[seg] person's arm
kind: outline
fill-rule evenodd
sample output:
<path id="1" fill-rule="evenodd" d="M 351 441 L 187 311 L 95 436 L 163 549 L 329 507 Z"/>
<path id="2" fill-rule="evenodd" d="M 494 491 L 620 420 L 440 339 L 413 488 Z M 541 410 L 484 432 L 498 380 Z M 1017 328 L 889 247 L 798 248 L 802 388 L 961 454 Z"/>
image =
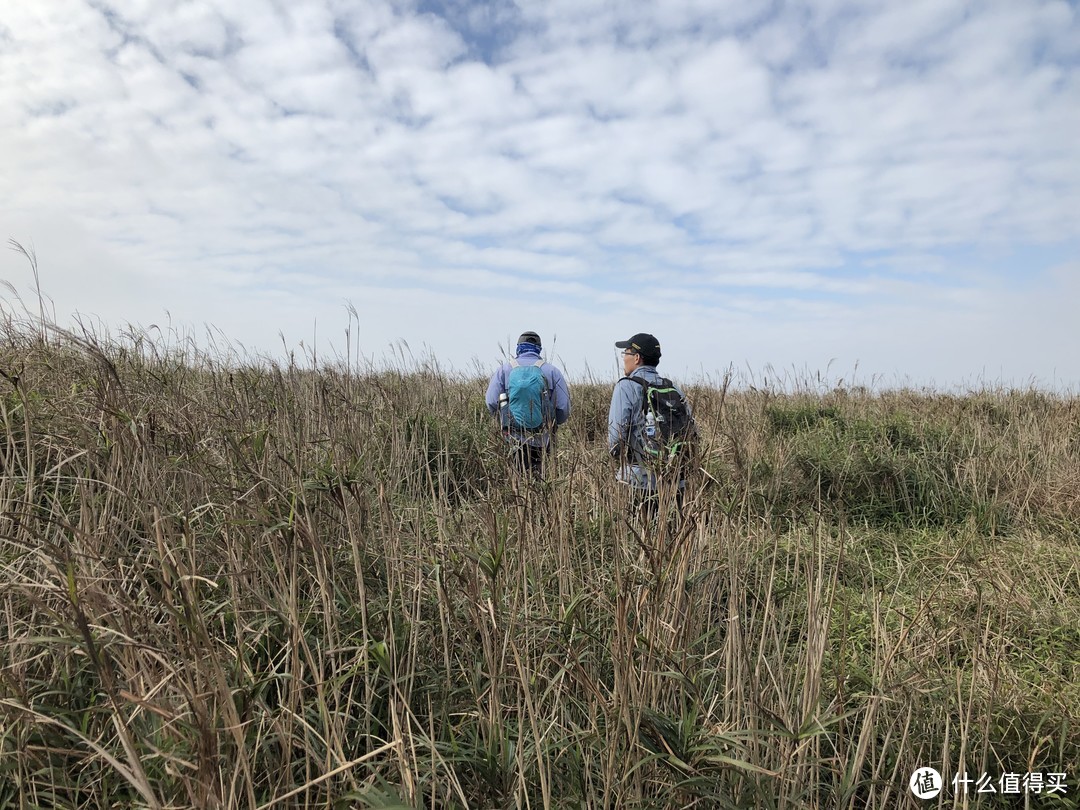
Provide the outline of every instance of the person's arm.
<path id="1" fill-rule="evenodd" d="M 630 433 L 633 422 L 633 409 L 636 403 L 635 395 L 639 389 L 637 383 L 621 378 L 614 386 L 609 410 L 608 425 L 608 442 L 610 454 L 614 457 L 624 454 L 629 447 Z"/>
<path id="2" fill-rule="evenodd" d="M 485 398 L 486 404 L 489 411 L 492 415 L 497 415 L 499 408 L 499 395 L 505 390 L 504 369 L 501 365 L 498 370 L 493 374 L 489 382 Z"/>
<path id="3" fill-rule="evenodd" d="M 552 367 L 552 373 L 554 392 L 555 414 L 555 425 L 561 425 L 568 421 L 571 410 L 571 403 L 568 385 L 563 374 L 558 368 Z"/>

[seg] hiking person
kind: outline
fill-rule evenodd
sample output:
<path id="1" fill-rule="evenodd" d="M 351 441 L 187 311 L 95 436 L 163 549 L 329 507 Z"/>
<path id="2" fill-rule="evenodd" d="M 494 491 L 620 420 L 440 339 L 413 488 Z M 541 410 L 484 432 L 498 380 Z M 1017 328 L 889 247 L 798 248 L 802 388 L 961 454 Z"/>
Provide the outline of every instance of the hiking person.
<path id="1" fill-rule="evenodd" d="M 616 348 L 621 349 L 624 376 L 615 383 L 609 408 L 608 443 L 612 457 L 618 460 L 617 481 L 629 485 L 635 501 L 646 516 L 654 516 L 659 505 L 661 484 L 675 484 L 675 503 L 681 507 L 688 457 L 698 433 L 687 397 L 673 382 L 657 373 L 661 352 L 659 341 L 651 334 L 637 333 L 628 340 L 615 342 Z"/>
<path id="2" fill-rule="evenodd" d="M 568 386 L 561 370 L 541 358 L 541 339 L 536 332 L 526 331 L 518 338 L 514 358 L 502 364 L 490 379 L 486 394 L 486 403 L 490 413 L 498 417 L 505 437 L 513 449 L 518 469 L 537 475 L 541 474 L 544 455 L 552 450 L 556 428 L 567 421 L 571 407 Z"/>

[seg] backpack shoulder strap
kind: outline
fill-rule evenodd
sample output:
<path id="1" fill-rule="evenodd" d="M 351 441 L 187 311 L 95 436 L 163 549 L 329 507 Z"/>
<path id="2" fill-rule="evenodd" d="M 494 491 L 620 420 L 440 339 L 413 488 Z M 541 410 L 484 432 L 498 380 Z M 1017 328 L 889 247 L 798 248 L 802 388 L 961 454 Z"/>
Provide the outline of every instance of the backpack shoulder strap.
<path id="1" fill-rule="evenodd" d="M 509 360 L 509 364 L 512 368 L 516 368 L 520 366 L 520 364 L 516 357 Z"/>
<path id="2" fill-rule="evenodd" d="M 619 380 L 628 380 L 635 383 L 640 386 L 641 396 L 641 409 L 643 413 L 648 411 L 650 407 L 648 392 L 652 384 L 648 381 L 640 377 L 636 377 L 627 375 Z"/>
<path id="3" fill-rule="evenodd" d="M 539 357 L 536 362 L 532 365 L 539 370 L 544 380 L 545 390 L 549 397 L 553 397 L 555 389 L 555 383 L 554 376 L 545 374 L 543 367 L 547 362 L 540 358 Z"/>

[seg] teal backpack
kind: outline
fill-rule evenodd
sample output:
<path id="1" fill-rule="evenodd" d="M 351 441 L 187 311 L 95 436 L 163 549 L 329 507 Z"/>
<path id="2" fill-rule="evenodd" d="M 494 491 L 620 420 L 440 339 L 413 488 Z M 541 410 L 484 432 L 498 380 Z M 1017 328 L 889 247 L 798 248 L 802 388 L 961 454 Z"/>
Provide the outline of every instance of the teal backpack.
<path id="1" fill-rule="evenodd" d="M 542 371 L 544 361 L 538 360 L 534 365 L 520 365 L 516 358 L 509 361 L 512 367 L 507 378 L 507 401 L 502 410 L 502 423 L 504 427 L 527 432 L 540 432 L 547 428 L 554 420 L 552 397 Z"/>

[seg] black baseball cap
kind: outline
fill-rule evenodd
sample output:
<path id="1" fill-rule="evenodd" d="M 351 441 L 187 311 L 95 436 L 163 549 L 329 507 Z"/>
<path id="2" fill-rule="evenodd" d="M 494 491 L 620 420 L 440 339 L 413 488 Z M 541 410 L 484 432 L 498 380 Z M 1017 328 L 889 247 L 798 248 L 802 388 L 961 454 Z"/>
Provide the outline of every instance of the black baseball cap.
<path id="1" fill-rule="evenodd" d="M 616 342 L 615 347 L 622 349 L 631 349 L 645 357 L 657 359 L 661 358 L 661 351 L 659 342 L 653 335 L 645 333 L 639 333 L 632 336 L 629 340 Z"/>
<path id="2" fill-rule="evenodd" d="M 537 347 L 541 347 L 541 340 L 538 334 L 533 331 L 526 331 L 520 335 L 517 342 L 518 344 L 525 343 L 531 344 Z"/>

